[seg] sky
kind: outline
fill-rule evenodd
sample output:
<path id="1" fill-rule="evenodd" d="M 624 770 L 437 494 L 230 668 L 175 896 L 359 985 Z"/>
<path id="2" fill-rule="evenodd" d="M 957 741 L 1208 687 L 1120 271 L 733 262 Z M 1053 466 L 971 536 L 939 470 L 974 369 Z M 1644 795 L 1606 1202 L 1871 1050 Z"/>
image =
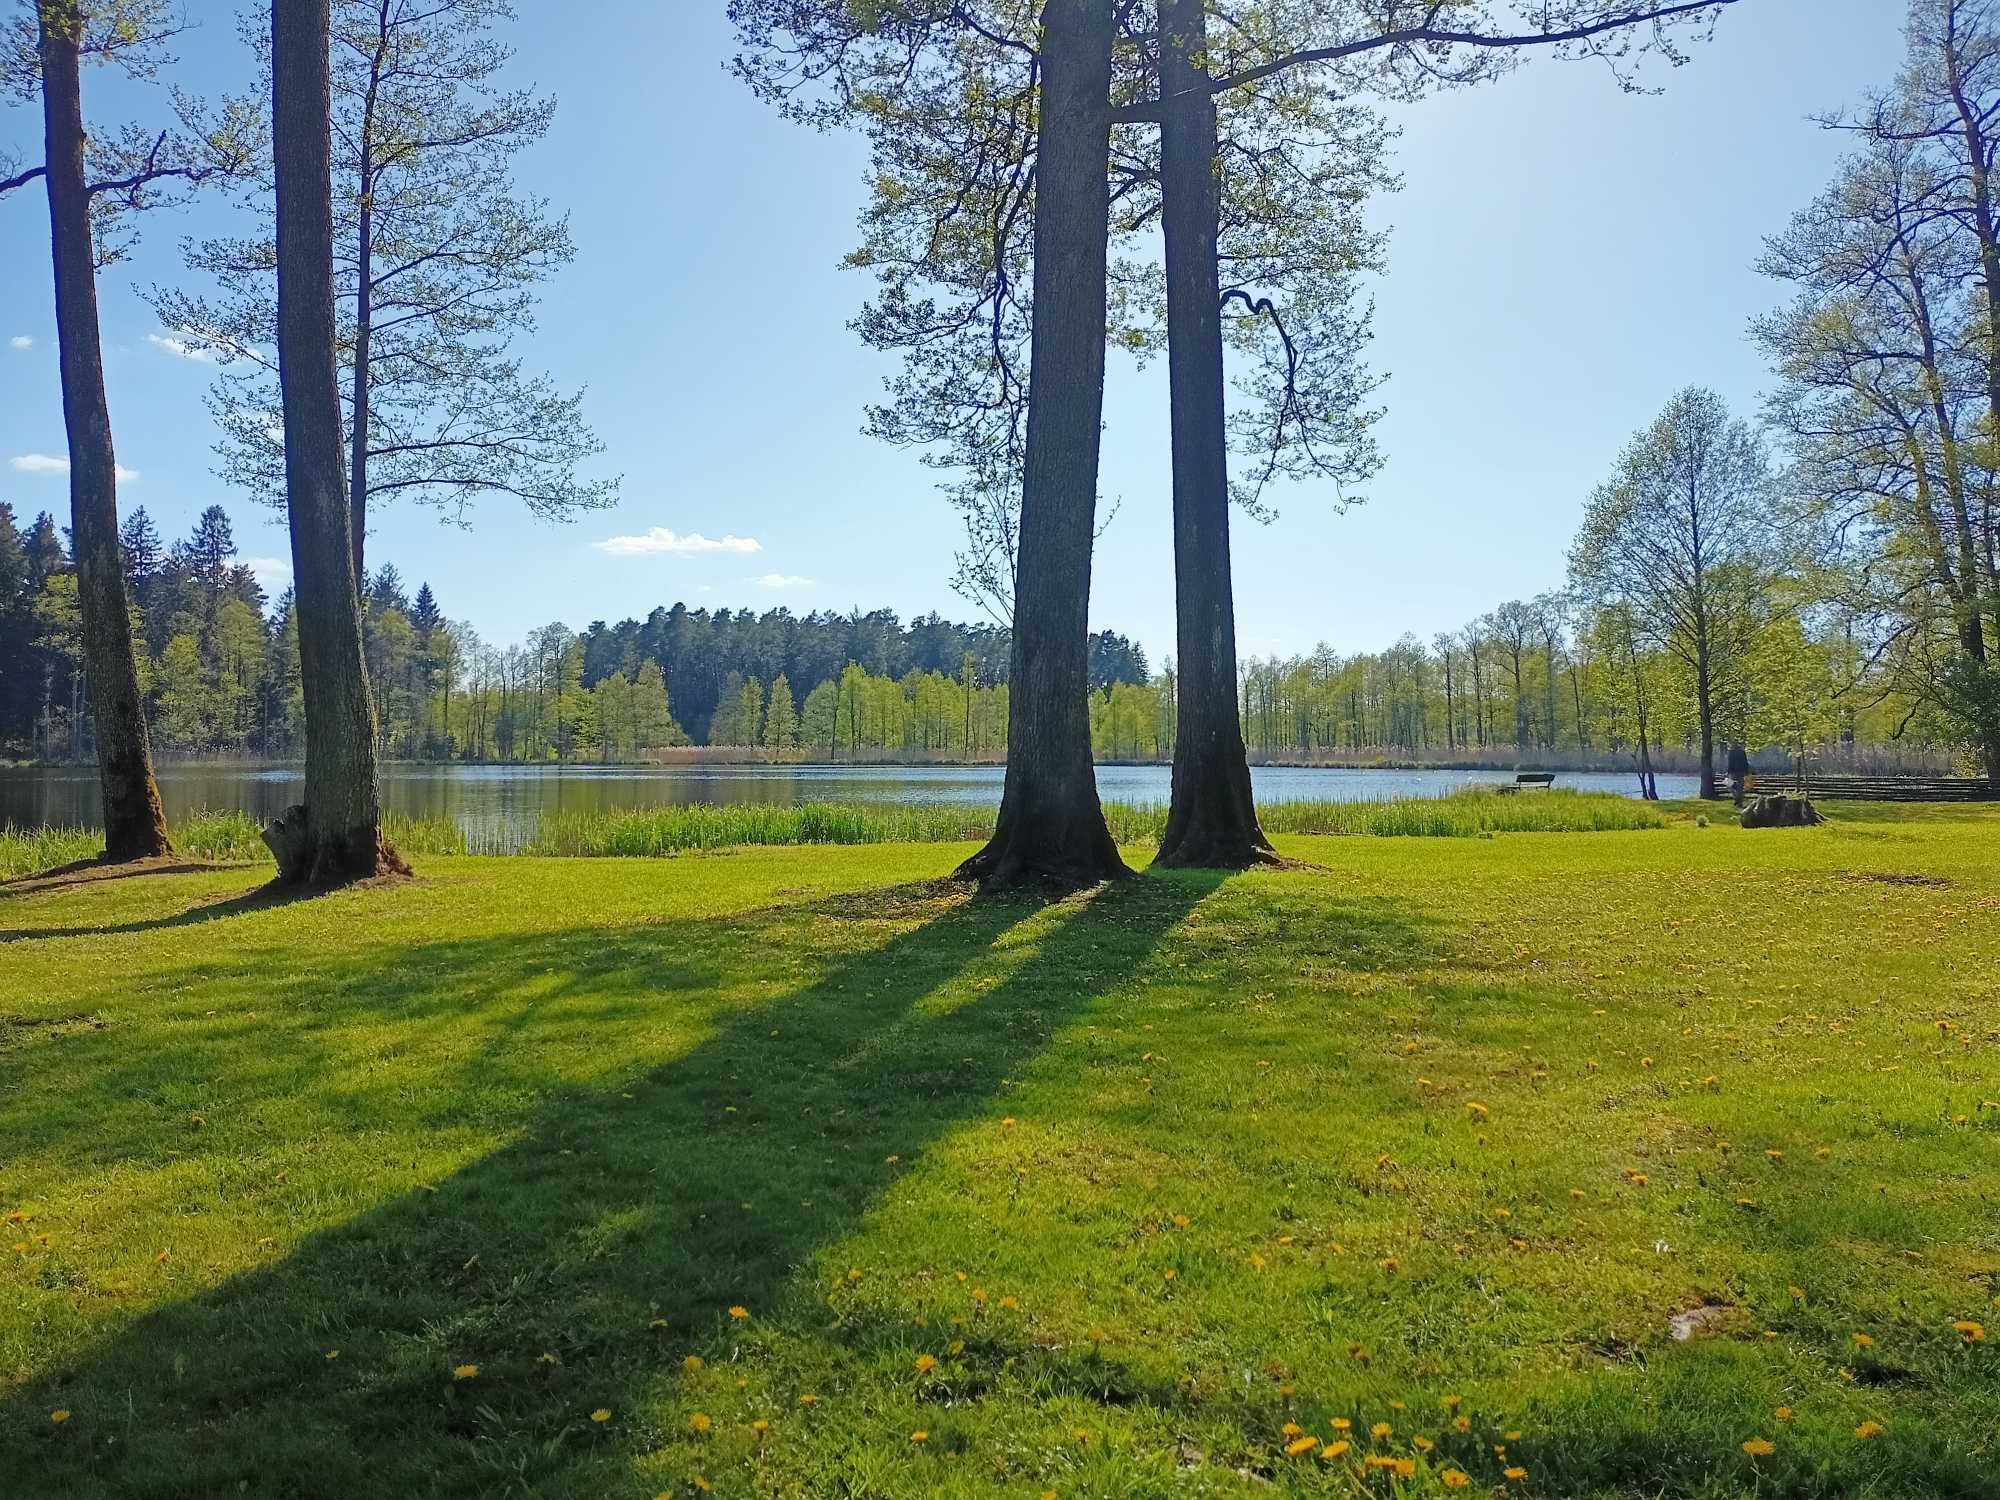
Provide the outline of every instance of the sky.
<path id="1" fill-rule="evenodd" d="M 1535 61 L 1495 83 L 1395 109 L 1402 190 L 1374 207 L 1390 238 L 1368 361 L 1386 379 L 1378 437 L 1387 462 L 1360 506 L 1338 511 L 1329 485 L 1277 489 L 1275 521 L 1234 520 L 1239 649 L 1247 655 L 1369 650 L 1458 627 L 1500 602 L 1561 585 L 1568 538 L 1626 439 L 1686 384 L 1710 385 L 1751 416 L 1770 380 L 1746 324 L 1783 297 L 1753 269 L 1763 241 L 1824 186 L 1844 146 L 1811 120 L 1887 83 L 1900 56 L 1901 0 L 1739 0 L 1684 68 L 1657 71 L 1659 96 L 1626 95 L 1600 64 Z M 578 628 L 681 600 L 694 607 L 978 612 L 949 589 L 959 524 L 917 456 L 863 435 L 864 409 L 892 367 L 848 329 L 870 282 L 839 262 L 856 241 L 866 153 L 858 137 L 790 126 L 724 71 L 733 43 L 719 0 L 606 0 L 580 28 L 562 5 L 517 0 L 514 75 L 560 100 L 553 131 L 519 160 L 518 185 L 570 214 L 577 261 L 544 288 L 538 332 L 518 352 L 564 387 L 587 386 L 586 413 L 608 450 L 594 472 L 623 475 L 621 504 L 556 526 L 494 499 L 459 530 L 418 505 L 377 510 L 368 553 L 431 585 L 446 613 L 500 644 L 556 619 Z M 183 277 L 178 242 L 237 222 L 220 200 L 149 218 L 138 253 L 101 277 L 106 369 L 125 511 L 142 503 L 170 540 L 217 500 L 231 510 L 240 549 L 276 592 L 289 570 L 281 517 L 216 479 L 205 391 L 215 367 L 184 356 L 138 292 Z M 1165 363 L 1140 371 L 1112 360 L 1102 490 L 1120 508 L 1097 546 L 1091 623 L 1138 637 L 1157 664 L 1174 649 Z M 32 188 L 0 201 L 0 495 L 22 518 L 67 508 L 44 196 Z M 195 91 L 243 90 L 251 75 L 223 3 L 188 0 L 193 30 L 170 77 Z M 0 153 L 38 150 L 38 111 L 0 109 Z M 93 74 L 84 95 L 106 120 L 133 108 L 129 91 Z M 733 545 L 667 549 L 659 532 Z"/>

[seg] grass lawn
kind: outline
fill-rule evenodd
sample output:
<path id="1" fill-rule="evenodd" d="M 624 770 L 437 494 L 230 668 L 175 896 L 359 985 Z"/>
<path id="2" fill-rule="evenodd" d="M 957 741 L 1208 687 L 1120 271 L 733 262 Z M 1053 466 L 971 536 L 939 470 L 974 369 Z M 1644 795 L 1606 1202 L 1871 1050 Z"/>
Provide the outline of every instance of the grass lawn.
<path id="1" fill-rule="evenodd" d="M 1196 1496 L 1357 1494 L 1995 1496 L 2000 1482 L 2000 812 L 1843 809 L 1827 829 L 1749 834 L 1728 826 L 1464 839 L 1284 837 L 1283 852 L 1318 868 L 1229 877 L 1153 874 L 1064 903 L 977 902 L 937 882 L 967 845 L 764 848 L 665 860 L 423 858 L 420 882 L 273 907 L 244 899 L 265 873 L 244 867 L 0 893 L 0 1493 L 10 1496 Z"/>

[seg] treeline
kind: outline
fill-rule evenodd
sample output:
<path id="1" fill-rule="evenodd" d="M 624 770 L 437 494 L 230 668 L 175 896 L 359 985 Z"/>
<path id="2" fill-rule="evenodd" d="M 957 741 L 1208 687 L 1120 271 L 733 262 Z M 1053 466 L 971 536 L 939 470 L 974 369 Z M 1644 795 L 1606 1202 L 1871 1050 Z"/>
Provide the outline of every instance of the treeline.
<path id="1" fill-rule="evenodd" d="M 367 578 L 360 609 L 380 752 L 396 759 L 542 761 L 642 759 L 652 751 L 695 743 L 828 758 L 859 753 L 982 757 L 1005 753 L 1008 644 L 1005 630 L 927 615 L 905 625 L 889 610 L 860 613 L 654 609 L 644 621 L 543 626 L 518 645 L 492 646 L 467 624 L 447 618 L 427 582 L 411 594 L 395 564 L 383 564 Z M 284 760 L 302 753 L 304 725 L 297 622 L 290 590 L 272 601 L 238 553 L 227 511 L 211 505 L 185 537 L 167 545 L 143 506 L 129 514 L 119 535 L 146 716 L 155 747 L 174 756 L 235 755 Z M 72 559 L 55 519 L 43 512 L 23 532 L 10 507 L 0 502 L 0 743 L 10 755 L 79 762 L 96 753 Z M 1123 635 L 1106 630 L 1091 637 L 1091 671 L 1107 754 L 1157 754 L 1160 742 L 1154 696 L 1143 651 Z"/>

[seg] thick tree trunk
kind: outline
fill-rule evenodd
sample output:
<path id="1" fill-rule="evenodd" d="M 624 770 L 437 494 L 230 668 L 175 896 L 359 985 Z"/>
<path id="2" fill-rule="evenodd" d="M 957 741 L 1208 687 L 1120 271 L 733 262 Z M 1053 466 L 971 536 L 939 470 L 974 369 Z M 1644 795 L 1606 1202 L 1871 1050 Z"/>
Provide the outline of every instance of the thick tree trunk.
<path id="1" fill-rule="evenodd" d="M 320 885 L 367 877 L 399 864 L 382 840 L 375 760 L 375 725 L 365 665 L 342 449 L 342 415 L 336 375 L 330 156 L 329 0 L 272 0 L 273 125 L 278 265 L 277 333 L 285 442 L 285 461 L 307 735 L 305 802 L 280 821 L 289 836 L 272 844 L 283 879 Z"/>
<path id="2" fill-rule="evenodd" d="M 104 383 L 85 161 L 85 133 L 81 109 L 77 28 L 81 23 L 74 6 L 44 5 L 41 9 L 39 42 L 46 135 L 46 165 L 62 396 L 70 460 L 72 530 L 83 650 L 95 723 L 108 860 L 119 862 L 167 853 L 172 849 L 150 755 L 118 538 L 115 459 Z"/>
<path id="3" fill-rule="evenodd" d="M 1163 226 L 1169 335 L 1169 368 L 1180 714 L 1169 815 L 1155 863 L 1163 865 L 1238 868 L 1276 858 L 1257 819 L 1238 709 L 1218 251 L 1219 213 L 1216 112 L 1206 66 L 1205 0 L 1160 0 Z"/>
<path id="4" fill-rule="evenodd" d="M 1029 885 L 1071 890 L 1128 873 L 1104 820 L 1094 780 L 1088 711 L 1088 607 L 1100 447 L 1106 341 L 1111 49 L 1114 31 L 1114 0 L 1047 0 L 1043 13 L 1041 128 L 1037 159 L 1030 402 L 1019 535 L 1009 708 L 1009 746 L 1002 805 L 992 841 L 957 872 L 989 889 Z"/>

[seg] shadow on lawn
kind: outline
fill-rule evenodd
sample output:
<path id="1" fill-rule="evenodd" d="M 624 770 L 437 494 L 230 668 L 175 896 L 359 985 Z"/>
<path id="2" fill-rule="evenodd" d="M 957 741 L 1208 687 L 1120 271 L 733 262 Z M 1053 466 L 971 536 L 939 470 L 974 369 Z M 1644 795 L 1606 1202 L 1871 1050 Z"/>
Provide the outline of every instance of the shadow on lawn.
<path id="1" fill-rule="evenodd" d="M 796 1274 L 816 1250 L 848 1234 L 930 1144 L 980 1113 L 1059 1028 L 1127 981 L 1222 877 L 1194 873 L 1142 877 L 1049 910 L 1050 929 L 1009 945 L 1010 930 L 1045 909 L 1039 902 L 948 901 L 930 887 L 864 893 L 797 909 L 722 919 L 720 940 L 758 943 L 758 922 L 896 921 L 899 905 L 929 919 L 834 961 L 793 994 L 723 1013 L 709 1040 L 652 1072 L 545 1095 L 521 1137 L 445 1180 L 310 1238 L 283 1262 L 146 1317 L 66 1370 L 20 1389 L 0 1407 L 0 1462 L 40 1494 L 452 1494 L 565 1486 L 627 1456 L 592 1440 L 578 1413 L 652 1389 L 691 1347 L 707 1352 L 727 1328 L 731 1304 L 814 1326 L 825 1310 Z M 659 1004 L 659 989 L 702 983 L 702 933 L 677 967 L 673 936 L 688 923 L 437 944 L 372 956 L 382 965 L 343 982 L 344 998 L 422 1023 L 427 982 L 449 972 L 468 991 L 542 988 L 465 1067 L 500 1067 L 527 1045 L 537 1009 L 596 988 L 607 1005 Z M 933 1008 L 926 997 L 977 968 L 995 976 Z M 453 1388 L 449 1370 L 460 1360 L 480 1365 L 477 1384 Z M 672 1332 L 647 1329 L 655 1306 Z"/>

